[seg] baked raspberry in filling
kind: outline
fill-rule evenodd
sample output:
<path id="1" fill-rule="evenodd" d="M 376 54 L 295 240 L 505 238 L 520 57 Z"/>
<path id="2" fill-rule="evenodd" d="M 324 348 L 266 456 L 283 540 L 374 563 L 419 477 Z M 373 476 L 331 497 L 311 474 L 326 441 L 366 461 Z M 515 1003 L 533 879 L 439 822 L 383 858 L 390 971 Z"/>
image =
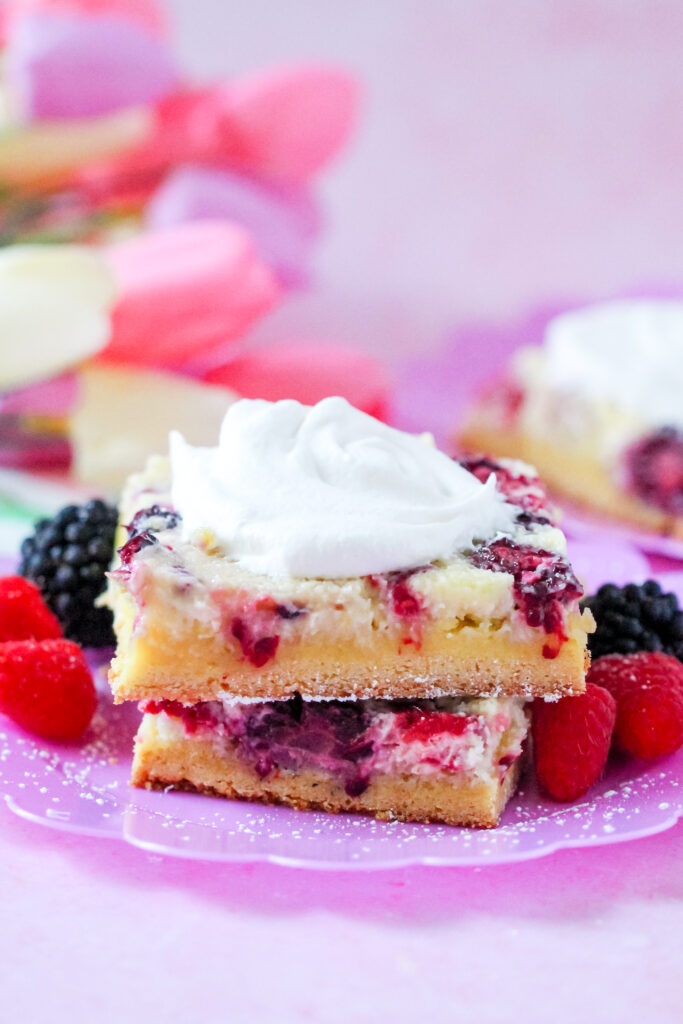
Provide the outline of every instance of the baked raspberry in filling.
<path id="1" fill-rule="evenodd" d="M 670 427 L 664 427 L 643 438 L 628 449 L 625 458 L 626 484 L 629 490 L 643 501 L 656 507 L 673 516 L 683 515 L 683 431 Z"/>
<path id="2" fill-rule="evenodd" d="M 140 550 L 158 543 L 157 533 L 175 528 L 181 522 L 181 517 L 171 508 L 155 504 L 136 513 L 129 525 L 125 526 L 129 539 L 118 550 L 121 566 L 116 572 L 125 576 L 130 575 L 133 560 Z"/>
<path id="3" fill-rule="evenodd" d="M 553 639 L 542 647 L 544 658 L 552 659 L 556 658 L 562 644 L 567 640 L 565 607 L 583 596 L 584 591 L 567 560 L 562 556 L 549 551 L 515 543 L 504 538 L 477 549 L 471 555 L 471 562 L 477 567 L 510 574 L 514 578 L 513 591 L 516 603 L 529 626 L 542 628 Z"/>
<path id="4" fill-rule="evenodd" d="M 547 508 L 547 495 L 544 487 L 539 478 L 530 472 L 513 471 L 512 466 L 523 466 L 523 463 L 509 463 L 504 465 L 488 456 L 469 456 L 456 460 L 484 484 L 492 474 L 495 478 L 498 490 L 503 494 L 508 502 L 520 508 L 520 512 L 516 518 L 518 524 L 528 526 L 534 523 L 541 525 L 552 525 L 552 520 Z"/>
<path id="5" fill-rule="evenodd" d="M 349 796 L 361 796 L 377 774 L 425 777 L 439 774 L 462 775 L 472 780 L 502 780 L 520 755 L 527 730 L 527 719 L 521 699 L 469 699 L 443 698 L 436 700 L 305 701 L 298 696 L 286 701 L 236 704 L 215 701 L 186 706 L 174 701 L 147 701 L 140 704 L 143 712 L 178 721 L 188 736 L 208 740 L 219 747 L 231 749 L 263 779 L 279 772 L 319 772 L 334 778 Z"/>
<path id="6" fill-rule="evenodd" d="M 372 587 L 376 589 L 394 618 L 408 629 L 402 639 L 403 644 L 411 643 L 419 647 L 422 640 L 423 622 L 427 615 L 424 598 L 411 587 L 410 582 L 415 575 L 428 571 L 433 566 L 423 566 L 413 569 L 368 576 L 368 581 Z"/>

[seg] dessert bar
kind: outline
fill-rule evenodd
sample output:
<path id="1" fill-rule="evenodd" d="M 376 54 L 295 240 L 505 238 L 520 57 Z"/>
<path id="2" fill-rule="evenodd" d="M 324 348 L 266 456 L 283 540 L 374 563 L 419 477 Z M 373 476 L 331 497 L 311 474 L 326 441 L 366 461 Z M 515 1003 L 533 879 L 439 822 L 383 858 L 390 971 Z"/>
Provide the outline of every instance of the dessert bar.
<path id="1" fill-rule="evenodd" d="M 517 781 L 528 728 L 525 699 L 584 691 L 591 614 L 578 606 L 583 591 L 567 559 L 564 536 L 554 524 L 543 488 L 530 466 L 481 458 L 454 462 L 424 439 L 397 432 L 335 397 L 310 408 L 295 402 L 240 401 L 229 407 L 216 448 L 196 448 L 172 434 L 169 458 L 157 457 L 129 481 L 123 498 L 117 563 L 110 573 L 106 600 L 113 610 L 118 646 L 109 676 L 116 700 L 138 700 L 144 713 L 135 748 L 132 782 L 140 787 L 185 789 L 302 808 L 360 812 L 406 820 L 494 826 Z"/>
<path id="2" fill-rule="evenodd" d="M 538 479 L 525 465 L 467 461 L 464 468 L 485 480 L 492 475 L 503 501 L 509 495 L 509 533 L 479 539 L 462 552 L 409 569 L 338 579 L 258 574 L 224 554 L 209 530 L 185 539 L 180 516 L 171 503 L 169 461 L 158 458 L 130 482 L 123 500 L 122 546 L 109 589 L 120 646 L 110 674 L 116 700 L 167 697 L 188 703 L 218 699 L 227 694 L 263 700 L 286 699 L 298 691 L 305 697 L 352 698 L 515 694 L 529 697 L 582 691 L 586 664 L 586 633 L 591 617 L 578 610 L 583 591 L 567 560 L 564 536 L 552 523 Z"/>
<path id="3" fill-rule="evenodd" d="M 522 700 L 510 698 L 396 702 L 385 701 L 305 702 L 298 697 L 286 702 L 238 704 L 210 702 L 187 707 L 173 701 L 145 702 L 145 715 L 137 737 L 132 783 L 150 788 L 187 788 L 223 796 L 333 812 L 348 811 L 401 820 L 436 821 L 485 827 L 494 826 L 518 778 L 528 723 Z"/>

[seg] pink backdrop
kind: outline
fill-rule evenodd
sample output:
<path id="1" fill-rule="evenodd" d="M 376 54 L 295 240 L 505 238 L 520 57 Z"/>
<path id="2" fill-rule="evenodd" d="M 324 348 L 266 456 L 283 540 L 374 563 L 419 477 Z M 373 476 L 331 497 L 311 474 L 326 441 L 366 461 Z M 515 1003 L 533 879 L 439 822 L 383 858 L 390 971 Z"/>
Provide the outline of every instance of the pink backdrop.
<path id="1" fill-rule="evenodd" d="M 291 301 L 261 332 L 274 337 L 292 332 L 351 340 L 400 355 L 433 346 L 456 322 L 514 317 L 559 295 L 596 296 L 644 282 L 677 279 L 683 256 L 683 129 L 683 4 L 678 0 L 398 0 L 170 0 L 184 57 L 201 74 L 240 71 L 298 57 L 333 58 L 354 68 L 366 82 L 366 116 L 355 146 L 323 183 L 331 228 L 318 256 L 319 290 Z M 300 872 L 263 865 L 210 865 L 158 857 L 114 842 L 66 835 L 21 821 L 0 802 L 0 898 L 5 926 L 0 932 L 0 1019 L 4 1022 L 243 1022 L 285 1024 L 399 1021 L 558 1022 L 675 1024 L 681 1020 L 680 939 L 683 920 L 683 824 L 657 837 L 589 851 L 566 851 L 537 862 L 481 869 L 413 869 L 358 875 Z"/>
<path id="2" fill-rule="evenodd" d="M 330 231 L 317 257 L 322 292 L 293 301 L 264 331 L 318 333 L 381 346 L 389 338 L 397 351 L 431 347 L 445 328 L 461 318 L 509 316 L 533 302 L 570 294 L 598 296 L 636 283 L 678 277 L 683 259 L 683 134 L 679 120 L 683 102 L 683 4 L 674 0 L 515 0 L 371 0 L 329 0 L 317 5 L 307 0 L 231 2 L 227 0 L 171 0 L 178 40 L 188 65 L 202 74 L 237 71 L 301 57 L 334 59 L 356 70 L 367 87 L 364 119 L 354 146 L 324 181 Z"/>

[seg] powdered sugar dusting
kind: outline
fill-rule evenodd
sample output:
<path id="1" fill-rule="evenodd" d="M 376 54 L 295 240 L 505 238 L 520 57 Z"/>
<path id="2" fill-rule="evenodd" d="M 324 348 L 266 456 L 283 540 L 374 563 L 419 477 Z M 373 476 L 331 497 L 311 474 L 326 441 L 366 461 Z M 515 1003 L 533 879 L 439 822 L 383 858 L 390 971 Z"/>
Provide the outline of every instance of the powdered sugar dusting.
<path id="1" fill-rule="evenodd" d="M 497 830 L 483 831 L 379 821 L 347 815 L 329 815 L 220 800 L 190 794 L 149 792 L 130 789 L 128 782 L 133 737 L 140 717 L 132 706 L 114 707 L 104 694 L 84 746 L 49 744 L 26 734 L 7 720 L 0 720 L 0 793 L 15 813 L 52 827 L 122 839 L 158 853 L 209 860 L 264 861 L 316 869 L 375 869 L 419 863 L 438 865 L 483 865 L 538 857 L 569 846 L 590 846 L 645 836 L 670 828 L 683 813 L 683 752 L 653 765 L 613 759 L 605 778 L 586 799 L 570 805 L 557 804 L 540 795 L 532 779 L 527 779 L 510 803 Z"/>

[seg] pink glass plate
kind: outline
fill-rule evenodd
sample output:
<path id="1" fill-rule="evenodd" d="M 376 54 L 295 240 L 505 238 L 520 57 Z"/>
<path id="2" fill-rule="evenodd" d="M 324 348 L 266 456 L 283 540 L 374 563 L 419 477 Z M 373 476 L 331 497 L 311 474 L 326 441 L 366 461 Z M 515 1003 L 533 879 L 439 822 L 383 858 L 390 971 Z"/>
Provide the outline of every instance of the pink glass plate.
<path id="1" fill-rule="evenodd" d="M 589 798 L 565 807 L 542 797 L 529 777 L 504 814 L 501 826 L 491 831 L 379 822 L 362 817 L 293 811 L 186 794 L 137 791 L 128 786 L 130 755 L 139 712 L 129 706 L 115 707 L 104 694 L 88 740 L 83 747 L 66 747 L 39 741 L 7 722 L 1 732 L 0 790 L 10 808 L 20 816 L 48 826 L 85 834 L 120 839 L 154 852 L 199 859 L 229 861 L 266 861 L 296 867 L 323 869 L 380 869 L 411 865 L 480 865 L 522 860 L 545 855 L 561 848 L 619 842 L 649 835 L 670 828 L 683 813 L 683 752 L 654 765 L 615 761 Z"/>
<path id="2" fill-rule="evenodd" d="M 140 715 L 134 706 L 113 706 L 104 680 L 101 661 L 97 676 L 100 690 L 100 706 L 84 746 L 65 746 L 39 741 L 4 719 L 0 728 L 0 792 L 13 812 L 38 823 L 79 833 L 125 840 L 150 851 L 205 860 L 264 861 L 312 869 L 380 869 L 411 865 L 484 865 L 539 857 L 565 847 L 586 847 L 644 837 L 671 827 L 683 813 L 683 751 L 656 764 L 613 760 L 602 782 L 583 800 L 571 805 L 558 804 L 542 796 L 529 775 L 507 809 L 499 828 L 489 831 L 381 822 L 362 817 L 293 811 L 186 794 L 138 791 L 128 787 L 132 742 Z M 591 587 L 608 578 L 623 582 L 641 564 L 639 552 L 614 542 L 599 545 L 574 541 L 571 556 L 592 569 Z M 683 573 L 661 573 L 661 584 L 683 596 Z"/>
<path id="3" fill-rule="evenodd" d="M 564 532 L 578 539 L 590 539 L 599 543 L 604 539 L 609 539 L 632 545 L 644 552 L 683 561 L 683 540 L 664 536 L 624 525 L 578 509 L 562 502 L 562 512 L 561 525 Z"/>

